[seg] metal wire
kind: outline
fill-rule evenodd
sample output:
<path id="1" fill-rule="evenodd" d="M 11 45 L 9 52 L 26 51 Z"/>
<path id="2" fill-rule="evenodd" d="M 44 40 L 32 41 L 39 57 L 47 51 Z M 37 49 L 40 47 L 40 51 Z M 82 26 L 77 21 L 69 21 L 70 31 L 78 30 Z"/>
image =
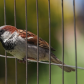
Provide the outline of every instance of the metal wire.
<path id="1" fill-rule="evenodd" d="M 50 25 L 51 27 L 50 22 L 50 0 L 48 0 L 48 12 L 49 16 L 48 14 L 49 18 L 49 84 L 51 84 L 51 29 Z"/>
<path id="2" fill-rule="evenodd" d="M 75 45 L 75 62 L 76 74 L 76 84 L 77 84 L 77 47 L 76 34 L 76 22 L 75 9 L 75 0 L 73 0 L 73 7 L 74 19 L 74 33 Z"/>
<path id="3" fill-rule="evenodd" d="M 63 4 L 63 0 L 62 1 L 62 84 L 64 84 L 64 65 L 63 67 L 64 63 L 64 15 Z"/>
<path id="4" fill-rule="evenodd" d="M 75 68 L 75 66 L 67 65 L 58 64 L 54 63 L 50 63 L 53 65 L 65 66 Z M 40 63 L 44 64 L 48 64 L 49 66 L 49 62 L 38 61 L 39 62 Z M 6 58 L 14 59 L 16 57 L 10 56 L 6 56 L 8 57 Z M 37 62 L 37 61 L 33 60 L 26 59 L 30 62 Z M 84 67 L 77 67 L 77 69 L 79 69 L 84 70 Z M 0 57 L 5 57 L 3 58 L 7 57 L 3 55 L 0 55 Z"/>
<path id="5" fill-rule="evenodd" d="M 28 50 L 27 37 L 27 0 L 25 0 L 25 21 L 26 25 L 25 23 L 26 28 L 25 26 L 26 30 L 26 84 L 28 84 L 28 60 L 27 62 L 28 52 L 27 54 Z"/>
<path id="6" fill-rule="evenodd" d="M 37 20 L 37 84 L 39 84 L 39 62 L 38 64 L 39 60 L 39 26 L 38 13 L 38 0 L 36 0 L 36 8 Z"/>
<path id="7" fill-rule="evenodd" d="M 50 22 L 50 0 L 48 0 L 48 7 L 49 13 L 48 11 L 49 17 L 49 62 L 43 62 L 39 61 L 39 44 L 38 46 L 39 40 L 38 42 L 39 36 L 39 27 L 38 12 L 38 0 L 36 0 L 36 6 L 37 20 L 37 61 L 33 60 L 31 60 L 27 59 L 28 53 L 27 54 L 28 49 L 27 38 L 27 33 L 26 36 L 26 46 L 27 44 L 26 49 L 26 84 L 28 84 L 28 61 L 35 62 L 37 62 L 37 84 L 39 84 L 39 63 L 48 64 L 49 64 L 49 84 L 51 84 L 51 64 L 53 65 L 57 65 L 62 66 L 63 70 L 62 68 L 62 84 L 64 84 L 64 66 L 76 68 L 76 84 L 77 84 L 77 69 L 80 69 L 84 70 L 84 68 L 82 67 L 77 67 L 77 48 L 76 33 L 76 23 L 75 8 L 75 0 L 73 0 L 73 6 L 74 20 L 74 31 L 75 45 L 75 66 L 65 65 L 64 64 L 64 15 L 63 4 L 63 0 L 61 0 L 62 2 L 62 59 L 63 63 L 61 64 L 51 63 L 50 55 L 51 55 L 51 48 L 50 50 L 51 46 L 50 48 L 51 42 L 51 30 L 50 25 L 51 27 Z M 5 84 L 7 84 L 7 58 L 15 58 L 15 84 L 17 84 L 17 59 L 16 58 L 11 56 L 7 56 L 6 51 L 5 52 L 5 56 L 4 55 L 0 55 L 0 57 L 5 57 L 5 80 Z M 26 27 L 26 34 L 27 32 L 27 0 L 25 0 L 25 24 L 26 22 L 25 27 L 26 25 L 25 29 Z M 14 0 L 14 22 L 16 28 L 16 0 Z M 6 1 L 4 0 L 4 23 L 6 26 Z"/>
<path id="8" fill-rule="evenodd" d="M 5 84 L 7 84 L 7 55 L 5 50 Z M 6 25 L 6 1 L 4 0 L 4 25 Z"/>
<path id="9" fill-rule="evenodd" d="M 14 24 L 16 28 L 16 0 L 14 0 Z M 17 84 L 17 58 L 15 58 L 15 84 Z"/>

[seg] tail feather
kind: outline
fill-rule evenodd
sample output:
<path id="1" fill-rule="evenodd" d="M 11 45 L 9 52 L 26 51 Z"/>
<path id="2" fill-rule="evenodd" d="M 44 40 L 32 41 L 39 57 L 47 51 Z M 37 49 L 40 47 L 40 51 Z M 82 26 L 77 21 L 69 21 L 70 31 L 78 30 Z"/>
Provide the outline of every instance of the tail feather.
<path id="1" fill-rule="evenodd" d="M 62 64 L 62 62 L 53 54 L 51 55 L 51 62 L 53 62 L 53 63 Z M 75 71 L 75 69 L 71 67 L 68 67 L 68 66 L 64 66 L 64 69 L 67 72 Z M 62 69 L 62 66 L 58 65 Z M 64 65 L 65 65 L 65 64 Z"/>

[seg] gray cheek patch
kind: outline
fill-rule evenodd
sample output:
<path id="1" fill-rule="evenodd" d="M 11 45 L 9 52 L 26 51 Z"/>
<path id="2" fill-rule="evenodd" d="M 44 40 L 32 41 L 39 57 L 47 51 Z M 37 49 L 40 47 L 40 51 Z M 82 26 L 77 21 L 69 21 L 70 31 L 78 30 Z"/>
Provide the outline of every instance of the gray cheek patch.
<path id="1" fill-rule="evenodd" d="M 14 47 L 16 46 L 16 40 L 18 36 L 18 34 L 15 30 L 15 32 L 11 34 L 9 31 L 5 31 L 1 36 L 2 42 L 3 47 L 7 50 L 11 50 L 15 48 Z"/>
<path id="2" fill-rule="evenodd" d="M 1 36 L 2 39 L 4 43 L 6 42 L 11 35 L 12 34 L 8 31 L 5 31 Z"/>

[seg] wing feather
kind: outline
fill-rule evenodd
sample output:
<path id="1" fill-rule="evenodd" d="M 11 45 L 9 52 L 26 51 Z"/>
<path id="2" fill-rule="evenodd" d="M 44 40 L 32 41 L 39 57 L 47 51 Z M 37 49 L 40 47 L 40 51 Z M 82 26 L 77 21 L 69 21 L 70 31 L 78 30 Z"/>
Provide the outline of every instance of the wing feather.
<path id="1" fill-rule="evenodd" d="M 34 34 L 29 31 L 28 30 L 27 35 L 28 43 L 35 45 L 37 45 L 37 35 Z M 49 45 L 46 41 L 39 37 L 39 47 L 41 47 L 49 50 Z M 21 37 L 26 39 L 26 30 L 19 30 L 21 29 L 18 30 L 20 37 L 21 35 Z M 51 50 L 54 51 L 56 50 L 51 47 Z"/>

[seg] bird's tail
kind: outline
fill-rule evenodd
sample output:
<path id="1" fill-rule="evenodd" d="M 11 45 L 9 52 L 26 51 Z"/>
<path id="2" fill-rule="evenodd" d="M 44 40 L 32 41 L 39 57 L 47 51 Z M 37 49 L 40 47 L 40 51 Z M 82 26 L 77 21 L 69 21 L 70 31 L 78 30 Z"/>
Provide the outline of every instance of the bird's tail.
<path id="1" fill-rule="evenodd" d="M 62 62 L 54 54 L 51 54 L 51 62 L 56 63 L 56 64 L 62 64 Z M 67 72 L 75 71 L 75 69 L 71 67 L 68 67 L 68 66 L 64 66 L 64 69 Z M 62 66 L 57 65 L 62 69 Z M 65 64 L 64 64 L 65 65 Z"/>

